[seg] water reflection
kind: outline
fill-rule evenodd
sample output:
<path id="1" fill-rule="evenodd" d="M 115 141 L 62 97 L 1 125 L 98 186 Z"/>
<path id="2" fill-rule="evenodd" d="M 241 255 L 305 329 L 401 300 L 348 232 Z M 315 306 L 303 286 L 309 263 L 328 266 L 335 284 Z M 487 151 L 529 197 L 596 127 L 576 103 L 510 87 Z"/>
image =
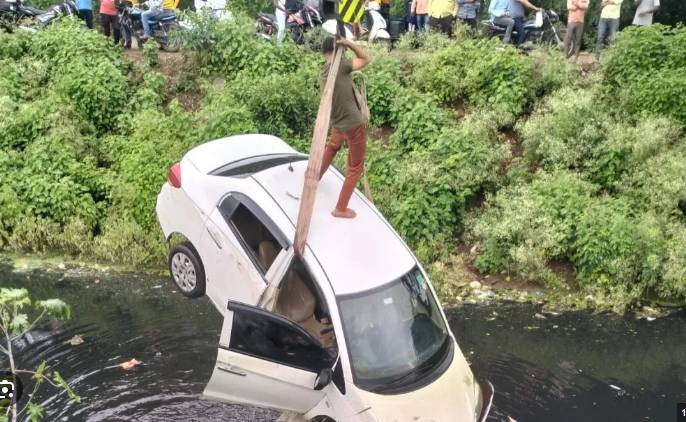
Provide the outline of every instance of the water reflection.
<path id="1" fill-rule="evenodd" d="M 265 410 L 204 401 L 199 398 L 213 368 L 221 320 L 207 300 L 189 300 L 176 293 L 166 279 L 133 275 L 104 277 L 96 285 L 93 277 L 37 272 L 19 274 L 0 270 L 0 286 L 25 286 L 37 298 L 60 297 L 73 305 L 74 321 L 45 325 L 17 343 L 20 366 L 35 367 L 44 359 L 64 375 L 83 398 L 82 404 L 70 403 L 64 394 L 44 387 L 40 396 L 50 420 L 89 421 L 275 421 L 277 414 Z M 584 313 L 572 313 L 535 319 L 538 307 L 525 305 L 501 305 L 492 307 L 475 306 L 449 311 L 449 319 L 463 352 L 472 363 L 476 373 L 490 379 L 496 387 L 496 399 L 491 421 L 554 421 L 673 420 L 676 401 L 686 401 L 686 352 L 683 341 L 686 337 L 686 316 L 680 315 L 652 322 Z M 132 358 L 143 361 L 143 365 L 131 371 L 124 371 L 116 365 Z M 75 346 L 66 342 L 75 335 L 82 335 L 85 343 Z"/>

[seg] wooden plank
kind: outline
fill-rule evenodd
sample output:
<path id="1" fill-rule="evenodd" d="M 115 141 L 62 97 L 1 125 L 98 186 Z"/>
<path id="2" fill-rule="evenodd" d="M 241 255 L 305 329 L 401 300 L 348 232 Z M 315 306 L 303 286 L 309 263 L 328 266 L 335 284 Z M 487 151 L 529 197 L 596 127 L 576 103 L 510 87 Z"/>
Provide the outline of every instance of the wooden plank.
<path id="1" fill-rule="evenodd" d="M 294 242 L 294 251 L 297 256 L 302 256 L 309 231 L 318 184 L 322 161 L 329 129 L 332 106 L 332 101 L 335 82 L 339 69 L 344 48 L 336 47 L 333 61 L 332 61 L 320 102 L 318 114 L 316 118 L 310 153 L 303 186 Z"/>

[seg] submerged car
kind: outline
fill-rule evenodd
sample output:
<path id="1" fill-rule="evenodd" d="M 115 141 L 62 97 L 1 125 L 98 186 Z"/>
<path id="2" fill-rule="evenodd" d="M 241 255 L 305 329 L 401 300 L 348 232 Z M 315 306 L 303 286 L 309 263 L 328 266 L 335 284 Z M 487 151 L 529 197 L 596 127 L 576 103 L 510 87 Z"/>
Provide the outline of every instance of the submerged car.
<path id="1" fill-rule="evenodd" d="M 180 162 L 171 167 L 157 200 L 156 213 L 165 237 L 170 241 L 169 271 L 180 292 L 190 297 L 207 296 L 224 318 L 214 370 L 203 394 L 208 399 L 265 407 L 298 414 L 311 421 L 461 421 L 483 421 L 487 417 L 493 397 L 492 384 L 476 380 L 455 339 L 425 271 L 404 242 L 371 202 L 356 190 L 349 204 L 357 213 L 356 219 L 338 219 L 330 216 L 343 182 L 343 175 L 333 167 L 325 173 L 319 185 L 303 258 L 294 255 L 293 239 L 308 156 L 300 154 L 278 138 L 266 135 L 240 135 L 208 142 L 189 151 Z"/>

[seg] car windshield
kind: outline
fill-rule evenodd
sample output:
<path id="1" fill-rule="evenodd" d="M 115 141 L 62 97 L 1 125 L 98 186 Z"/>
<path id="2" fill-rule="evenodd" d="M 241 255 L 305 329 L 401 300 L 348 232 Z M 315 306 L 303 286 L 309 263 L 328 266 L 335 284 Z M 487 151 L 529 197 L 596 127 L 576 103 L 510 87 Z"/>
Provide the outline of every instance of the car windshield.
<path id="1" fill-rule="evenodd" d="M 447 329 L 439 308 L 424 276 L 417 267 L 399 279 L 380 288 L 359 294 L 344 296 L 338 301 L 349 351 L 355 382 L 361 388 L 371 391 L 377 391 L 387 388 L 396 388 L 411 384 L 430 372 L 442 360 L 450 343 Z"/>

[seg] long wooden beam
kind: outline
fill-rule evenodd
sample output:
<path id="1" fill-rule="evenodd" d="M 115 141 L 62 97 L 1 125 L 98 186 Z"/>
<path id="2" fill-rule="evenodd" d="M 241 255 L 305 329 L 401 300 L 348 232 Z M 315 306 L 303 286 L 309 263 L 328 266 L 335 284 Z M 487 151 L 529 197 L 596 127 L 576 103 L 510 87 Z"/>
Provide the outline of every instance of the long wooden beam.
<path id="1" fill-rule="evenodd" d="M 296 227 L 294 243 L 294 251 L 297 256 L 302 256 L 309 231 L 318 184 L 322 161 L 329 129 L 332 105 L 333 92 L 344 48 L 336 46 L 334 58 L 330 66 L 325 86 L 321 98 L 313 135 L 308 163 L 306 171 Z"/>

